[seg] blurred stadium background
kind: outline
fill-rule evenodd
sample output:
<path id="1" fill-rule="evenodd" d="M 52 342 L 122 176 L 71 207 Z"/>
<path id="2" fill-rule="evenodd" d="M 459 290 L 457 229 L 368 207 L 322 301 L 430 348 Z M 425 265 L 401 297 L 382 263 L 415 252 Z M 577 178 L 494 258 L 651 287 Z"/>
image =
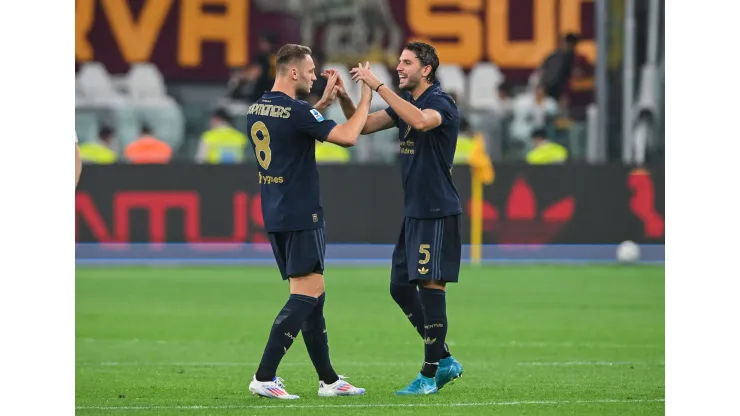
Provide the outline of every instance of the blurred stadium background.
<path id="1" fill-rule="evenodd" d="M 552 401 L 580 406 L 579 414 L 646 414 L 663 409 L 664 159 L 664 0 L 76 0 L 76 127 L 85 163 L 76 198 L 77 320 L 77 412 L 87 414 L 106 413 L 130 406 L 148 406 L 151 414 L 177 412 L 177 406 L 204 405 L 208 415 L 240 408 L 253 361 L 257 360 L 274 313 L 286 290 L 277 277 L 262 221 L 255 161 L 244 132 L 247 106 L 273 85 L 275 51 L 286 42 L 310 45 L 318 68 L 337 68 L 345 74 L 359 62 L 370 61 L 375 75 L 397 86 L 395 68 L 402 45 L 412 39 L 434 43 L 442 61 L 437 74 L 443 88 L 455 96 L 464 118 L 453 175 L 464 205 L 464 270 L 458 297 L 450 296 L 452 338 L 475 374 L 488 380 L 454 398 L 452 387 L 438 403 L 483 403 Z M 390 255 L 403 217 L 396 129 L 362 137 L 349 151 L 327 143 L 317 147 L 327 224 L 329 309 L 336 360 L 359 378 L 366 377 L 371 363 L 389 359 L 383 350 L 408 349 L 394 366 L 416 369 L 418 342 L 386 294 Z M 300 345 L 285 359 L 294 384 L 313 389 L 310 366 Z M 616 246 L 625 240 L 639 243 L 643 265 L 614 268 Z M 489 172 L 476 153 L 476 143 L 482 143 L 493 168 L 493 181 L 480 180 Z M 391 393 L 396 379 L 373 379 L 364 384 Z M 483 331 L 471 323 L 490 313 L 494 322 Z M 343 113 L 336 104 L 324 116 L 343 123 Z M 318 100 L 324 88 L 320 79 L 306 100 Z M 495 404 L 482 404 L 465 411 L 488 413 Z M 549 403 L 530 404 L 546 414 L 555 414 Z M 374 404 L 393 405 L 395 398 L 369 398 Z M 358 295 L 356 287 L 373 294 L 370 301 Z M 379 349 L 364 338 L 385 339 Z M 385 108 L 376 94 L 372 110 Z M 245 323 L 259 305 L 259 319 Z M 363 335 L 354 328 L 376 328 Z M 167 269 L 137 268 L 169 264 Z M 349 89 L 356 101 L 360 88 Z"/>

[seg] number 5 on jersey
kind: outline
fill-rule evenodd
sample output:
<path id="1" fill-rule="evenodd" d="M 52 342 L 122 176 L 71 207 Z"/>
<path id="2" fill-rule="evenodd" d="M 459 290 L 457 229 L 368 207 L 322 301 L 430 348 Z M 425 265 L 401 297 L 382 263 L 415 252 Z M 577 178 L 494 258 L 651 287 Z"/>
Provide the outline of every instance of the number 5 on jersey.
<path id="1" fill-rule="evenodd" d="M 252 125 L 250 135 L 255 147 L 255 154 L 258 162 L 263 169 L 267 170 L 271 162 L 270 135 L 266 125 L 261 120 Z M 261 133 L 261 139 L 259 138 Z"/>
<path id="2" fill-rule="evenodd" d="M 424 256 L 424 257 L 417 262 L 422 265 L 427 264 L 430 260 L 430 245 L 428 244 L 421 244 L 418 252 Z"/>

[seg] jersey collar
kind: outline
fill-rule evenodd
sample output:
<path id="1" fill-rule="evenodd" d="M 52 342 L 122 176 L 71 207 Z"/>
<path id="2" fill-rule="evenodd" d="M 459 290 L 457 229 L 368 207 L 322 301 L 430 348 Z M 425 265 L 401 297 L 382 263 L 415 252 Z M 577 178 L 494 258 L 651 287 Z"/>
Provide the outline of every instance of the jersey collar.
<path id="1" fill-rule="evenodd" d="M 264 96 L 268 96 L 272 97 L 281 96 L 286 98 L 293 99 L 282 91 L 267 91 L 262 95 Z"/>
<path id="2" fill-rule="evenodd" d="M 422 101 L 430 94 L 434 91 L 440 89 L 440 85 L 439 81 L 436 81 L 433 83 L 420 95 L 418 99 L 414 100 L 412 95 L 411 100 L 412 103 L 417 103 Z"/>

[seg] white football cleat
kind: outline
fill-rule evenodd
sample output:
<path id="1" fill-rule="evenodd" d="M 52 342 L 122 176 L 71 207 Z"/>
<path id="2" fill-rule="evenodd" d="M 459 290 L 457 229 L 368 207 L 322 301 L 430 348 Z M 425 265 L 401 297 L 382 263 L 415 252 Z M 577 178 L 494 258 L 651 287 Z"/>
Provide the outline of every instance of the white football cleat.
<path id="1" fill-rule="evenodd" d="M 257 380 L 254 376 L 249 386 L 249 391 L 254 395 L 262 397 L 280 399 L 286 400 L 299 399 L 299 396 L 290 394 L 285 390 L 282 378 L 276 377 L 271 381 L 263 382 Z"/>
<path id="2" fill-rule="evenodd" d="M 318 396 L 321 397 L 354 396 L 363 395 L 366 391 L 365 389 L 356 387 L 345 381 L 346 377 L 339 375 L 339 379 L 335 382 L 331 384 L 326 384 L 321 380 L 319 384 Z"/>

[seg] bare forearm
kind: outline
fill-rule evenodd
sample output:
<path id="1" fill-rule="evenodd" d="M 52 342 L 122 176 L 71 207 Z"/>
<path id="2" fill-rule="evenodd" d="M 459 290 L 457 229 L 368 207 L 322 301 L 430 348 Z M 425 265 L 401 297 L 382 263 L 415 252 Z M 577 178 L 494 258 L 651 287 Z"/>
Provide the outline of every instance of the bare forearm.
<path id="1" fill-rule="evenodd" d="M 425 120 L 425 116 L 421 110 L 412 104 L 396 94 L 389 88 L 384 85 L 379 88 L 378 93 L 384 100 L 405 123 L 416 129 L 421 129 Z"/>
<path id="2" fill-rule="evenodd" d="M 349 104 L 352 110 L 351 114 L 348 115 L 344 105 L 342 105 L 343 111 L 345 111 L 345 115 L 348 119 L 346 125 L 350 128 L 354 135 L 359 136 L 366 123 L 370 107 L 370 100 L 361 100 L 356 109 L 349 99 Z"/>
<path id="3" fill-rule="evenodd" d="M 324 110 L 329 107 L 329 104 L 322 100 L 320 100 L 313 105 L 313 108 L 323 113 Z"/>
<path id="4" fill-rule="evenodd" d="M 326 140 L 331 143 L 333 143 L 343 147 L 350 147 L 354 146 L 366 123 L 370 106 L 370 98 L 361 100 L 357 109 L 347 122 L 340 125 L 332 130 Z"/>
<path id="5" fill-rule="evenodd" d="M 347 120 L 349 120 L 354 114 L 356 110 L 356 109 L 350 97 L 346 96 L 347 97 L 340 97 L 340 104 L 344 115 Z"/>

